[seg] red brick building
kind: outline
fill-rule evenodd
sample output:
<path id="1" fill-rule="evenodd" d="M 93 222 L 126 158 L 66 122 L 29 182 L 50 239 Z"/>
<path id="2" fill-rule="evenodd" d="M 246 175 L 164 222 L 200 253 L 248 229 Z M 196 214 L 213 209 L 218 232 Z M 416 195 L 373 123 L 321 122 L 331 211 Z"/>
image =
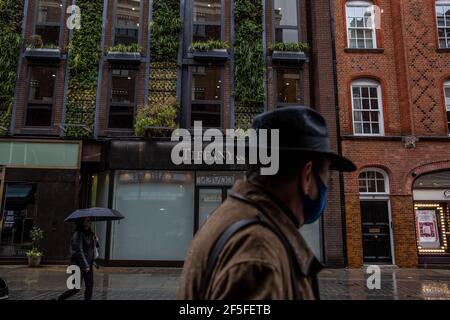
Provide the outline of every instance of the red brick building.
<path id="1" fill-rule="evenodd" d="M 354 160 L 358 167 L 358 172 L 344 175 L 348 264 L 351 268 L 367 263 L 393 264 L 403 267 L 436 264 L 450 264 L 450 251 L 447 240 L 449 236 L 450 170 L 450 2 L 430 0 L 400 0 L 348 1 L 340 0 L 334 2 L 334 26 L 336 37 L 336 51 L 340 130 L 340 136 L 343 154 Z"/>

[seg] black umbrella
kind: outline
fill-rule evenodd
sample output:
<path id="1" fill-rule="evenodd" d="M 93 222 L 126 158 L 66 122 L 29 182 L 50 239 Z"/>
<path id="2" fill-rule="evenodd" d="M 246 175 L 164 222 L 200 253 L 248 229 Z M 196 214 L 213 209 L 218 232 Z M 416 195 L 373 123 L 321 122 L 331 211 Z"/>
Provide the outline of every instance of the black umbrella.
<path id="1" fill-rule="evenodd" d="M 77 210 L 64 220 L 65 222 L 74 221 L 79 219 L 88 217 L 95 221 L 106 221 L 119 220 L 124 219 L 124 216 L 119 212 L 117 210 L 105 208 L 90 208 L 86 209 L 81 209 Z"/>

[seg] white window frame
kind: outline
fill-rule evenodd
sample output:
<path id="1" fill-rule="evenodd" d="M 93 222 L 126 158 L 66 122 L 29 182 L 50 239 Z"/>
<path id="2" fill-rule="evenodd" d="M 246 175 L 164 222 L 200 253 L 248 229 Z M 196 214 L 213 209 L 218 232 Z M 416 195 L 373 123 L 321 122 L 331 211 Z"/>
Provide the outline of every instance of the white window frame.
<path id="1" fill-rule="evenodd" d="M 383 177 L 384 178 L 385 190 L 384 192 L 359 192 L 361 200 L 362 199 L 375 199 L 373 198 L 380 199 L 388 199 L 390 194 L 389 177 L 387 173 L 383 170 L 379 168 L 374 167 L 370 167 L 364 169 L 359 172 L 358 179 L 358 190 L 359 188 L 359 182 L 361 174 L 368 172 L 373 172 L 380 173 Z"/>
<path id="2" fill-rule="evenodd" d="M 450 111 L 450 96 L 447 97 L 446 93 L 446 89 L 450 89 L 450 80 L 446 80 L 444 84 L 444 98 L 445 104 L 446 116 L 448 111 L 449 113 Z M 448 127 L 450 123 L 450 119 L 447 115 L 447 123 L 448 123 L 447 127 Z M 450 137 L 450 129 L 448 133 Z"/>
<path id="3" fill-rule="evenodd" d="M 348 48 L 353 49 L 359 50 L 372 49 L 377 49 L 377 35 L 376 30 L 375 11 L 375 7 L 373 3 L 369 1 L 346 1 L 346 12 L 345 17 L 346 21 L 347 43 Z M 364 30 L 368 30 L 370 28 L 359 28 L 355 27 L 351 28 L 348 23 L 349 13 L 349 8 L 359 8 L 363 7 L 367 8 L 366 11 L 371 11 L 371 20 L 372 42 L 373 46 L 370 48 L 366 47 L 366 41 L 364 41 L 364 48 L 355 47 L 351 47 L 350 42 L 351 38 L 350 37 L 351 32 L 349 31 L 352 29 L 356 30 L 360 29 Z M 367 39 L 363 38 L 365 40 Z"/>
<path id="4" fill-rule="evenodd" d="M 384 136 L 384 126 L 383 105 L 382 92 L 380 83 L 376 81 L 368 79 L 359 79 L 351 82 L 350 90 L 350 94 L 352 106 L 352 118 L 353 132 L 355 136 Z M 362 112 L 360 111 L 364 109 L 355 109 L 354 103 L 353 88 L 356 87 L 377 87 L 378 104 L 379 110 L 378 109 L 379 115 L 379 130 L 380 132 L 376 134 L 372 133 L 357 133 L 355 123 L 355 111 Z"/>
<path id="5" fill-rule="evenodd" d="M 450 7 L 450 1 L 448 0 L 437 0 L 435 3 L 435 9 L 436 25 L 436 29 L 438 41 L 438 47 L 441 49 L 450 49 L 450 35 L 449 37 L 445 36 L 444 38 L 439 37 L 439 29 L 443 28 L 444 29 L 450 29 L 450 25 L 446 25 L 446 22 L 444 27 L 440 27 L 438 23 L 438 8 L 441 7 L 446 6 Z M 446 40 L 446 44 L 443 48 L 440 43 L 441 39 L 442 39 Z"/>

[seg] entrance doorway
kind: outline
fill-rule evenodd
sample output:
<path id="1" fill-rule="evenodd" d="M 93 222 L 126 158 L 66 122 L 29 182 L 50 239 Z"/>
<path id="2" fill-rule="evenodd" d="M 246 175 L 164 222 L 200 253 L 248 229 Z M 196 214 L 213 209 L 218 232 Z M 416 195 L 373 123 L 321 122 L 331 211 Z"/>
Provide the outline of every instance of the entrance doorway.
<path id="1" fill-rule="evenodd" d="M 231 189 L 231 186 L 227 186 L 223 187 L 196 187 L 196 211 L 195 232 L 197 232 L 201 227 L 210 215 L 214 212 L 216 208 L 220 206 L 225 199 L 227 198 L 229 190 Z"/>
<path id="2" fill-rule="evenodd" d="M 381 201 L 361 201 L 361 212 L 362 230 L 364 263 L 382 263 L 391 264 L 392 262 L 391 242 L 390 231 L 389 208 L 389 202 L 385 200 Z"/>
<path id="3" fill-rule="evenodd" d="M 30 236 L 30 232 L 34 225 L 36 214 L 36 185 L 32 184 L 6 184 L 3 209 L 0 218 L 0 257 L 24 257 L 27 250 L 31 249 L 32 245 L 32 241 Z"/>

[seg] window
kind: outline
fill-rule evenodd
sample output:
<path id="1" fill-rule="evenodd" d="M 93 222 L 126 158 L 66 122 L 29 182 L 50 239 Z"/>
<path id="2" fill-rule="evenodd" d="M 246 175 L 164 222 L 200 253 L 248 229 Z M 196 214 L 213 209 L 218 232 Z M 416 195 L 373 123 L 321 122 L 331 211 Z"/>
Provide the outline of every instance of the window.
<path id="1" fill-rule="evenodd" d="M 375 19 L 374 21 L 375 13 L 372 3 L 363 1 L 348 1 L 346 8 L 347 24 L 348 44 L 349 48 L 362 49 L 371 49 L 376 48 L 376 38 Z"/>
<path id="2" fill-rule="evenodd" d="M 138 40 L 141 12 L 141 0 L 116 0 L 115 15 L 115 37 L 114 44 L 116 45 L 120 44 L 127 45 L 135 44 L 139 43 L 139 38 Z"/>
<path id="3" fill-rule="evenodd" d="M 202 41 L 206 41 L 211 39 L 218 40 L 222 39 L 221 31 L 222 17 L 222 0 L 194 0 L 193 5 L 193 42 Z"/>
<path id="4" fill-rule="evenodd" d="M 367 169 L 360 173 L 359 178 L 358 177 L 359 183 L 359 193 L 381 193 L 385 194 L 389 193 L 388 185 L 387 180 L 387 174 L 383 171 L 379 169 L 371 168 L 372 169 Z"/>
<path id="5" fill-rule="evenodd" d="M 216 128 L 221 127 L 222 91 L 222 70 L 220 67 L 198 66 L 194 66 L 192 69 L 192 88 L 191 97 L 192 101 L 191 106 L 191 125 L 193 125 L 195 121 L 202 121 L 204 127 L 214 127 Z"/>
<path id="6" fill-rule="evenodd" d="M 63 0 L 39 0 L 38 2 L 37 15 L 34 34 L 41 36 L 44 45 L 53 45 L 58 46 L 59 42 L 61 25 L 63 9 Z"/>
<path id="7" fill-rule="evenodd" d="M 447 81 L 445 84 L 444 91 L 445 89 L 445 101 L 447 118 L 448 128 L 448 132 L 450 136 L 450 81 Z"/>
<path id="8" fill-rule="evenodd" d="M 298 19 L 298 0 L 274 0 L 274 15 L 275 37 L 275 42 L 283 42 L 287 43 L 292 42 L 299 42 Z"/>
<path id="9" fill-rule="evenodd" d="M 353 112 L 353 120 L 354 134 L 359 135 L 383 135 L 383 128 L 382 103 L 381 98 L 381 88 L 378 82 L 370 80 L 360 80 L 352 83 L 351 87 Z"/>
<path id="10" fill-rule="evenodd" d="M 301 89 L 300 82 L 300 74 L 298 69 L 280 69 L 276 71 L 277 77 L 277 102 L 284 104 L 296 104 L 301 103 L 302 99 Z"/>
<path id="11" fill-rule="evenodd" d="M 54 101 L 54 92 L 56 75 L 57 69 L 52 67 L 41 67 L 36 66 L 31 68 L 29 83 L 28 105 L 26 115 L 26 126 L 31 126 L 48 127 L 52 125 L 52 117 Z"/>
<path id="12" fill-rule="evenodd" d="M 439 43 L 439 48 L 450 48 L 450 1 L 437 1 L 436 4 L 437 26 L 438 31 Z"/>
<path id="13" fill-rule="evenodd" d="M 109 128 L 120 129 L 132 129 L 134 124 L 135 96 L 136 70 L 120 69 L 111 69 L 111 83 L 109 119 Z"/>

